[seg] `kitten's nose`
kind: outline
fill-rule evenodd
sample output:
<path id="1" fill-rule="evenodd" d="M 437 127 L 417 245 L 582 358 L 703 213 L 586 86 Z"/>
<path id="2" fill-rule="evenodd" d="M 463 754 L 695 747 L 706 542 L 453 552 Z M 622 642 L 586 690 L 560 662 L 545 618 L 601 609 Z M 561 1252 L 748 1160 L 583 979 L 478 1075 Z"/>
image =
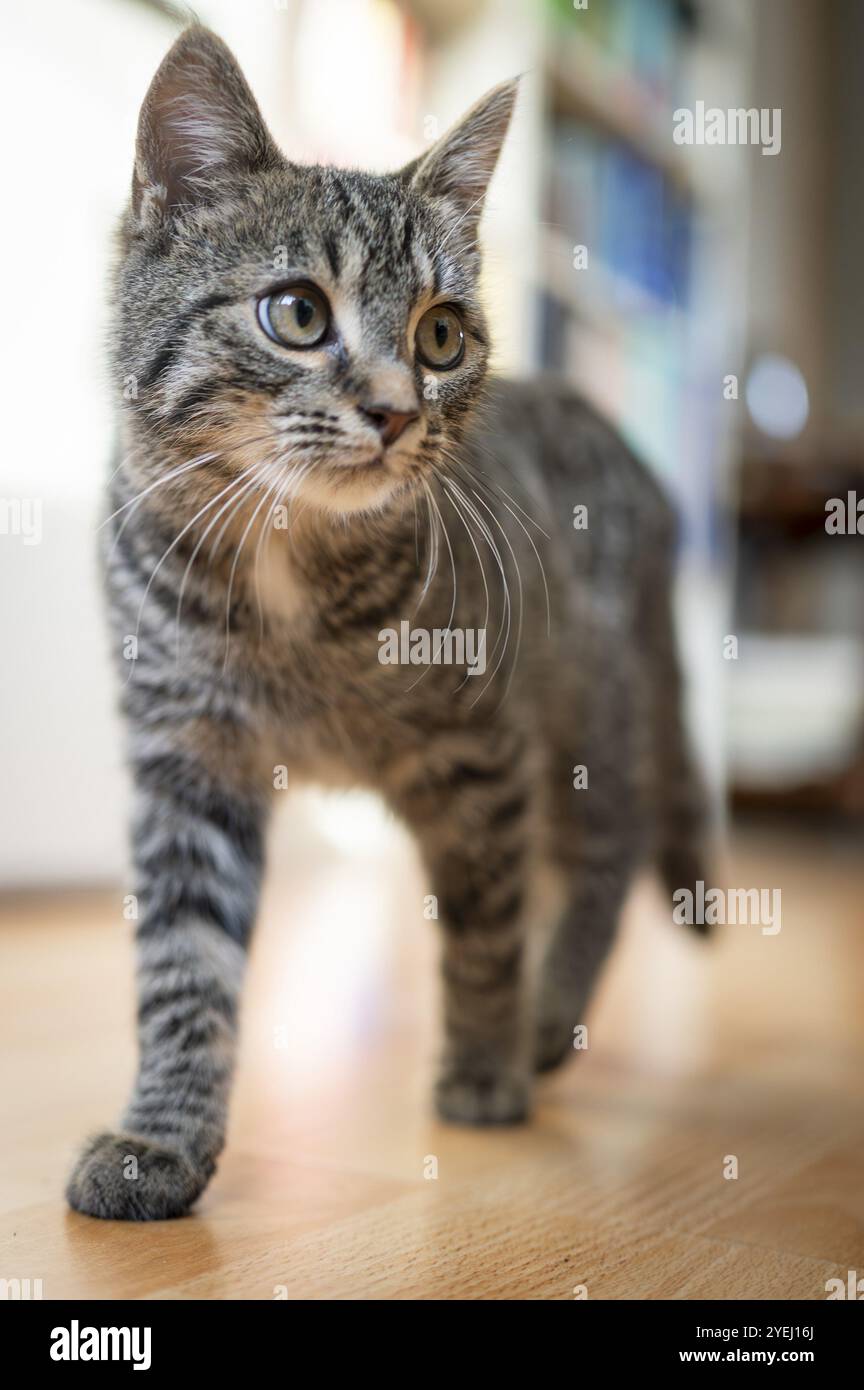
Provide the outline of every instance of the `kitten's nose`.
<path id="1" fill-rule="evenodd" d="M 410 423 L 417 419 L 419 414 L 418 410 L 408 411 L 398 411 L 387 406 L 378 404 L 367 407 L 357 406 L 360 412 L 378 431 L 385 446 L 389 446 L 400 436 Z"/>

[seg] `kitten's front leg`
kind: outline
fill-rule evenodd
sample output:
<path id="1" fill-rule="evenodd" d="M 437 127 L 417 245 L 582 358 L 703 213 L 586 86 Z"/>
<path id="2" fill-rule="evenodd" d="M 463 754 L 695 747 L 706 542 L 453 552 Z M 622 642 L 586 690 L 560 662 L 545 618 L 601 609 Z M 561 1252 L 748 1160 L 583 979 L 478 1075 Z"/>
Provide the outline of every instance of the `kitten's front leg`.
<path id="1" fill-rule="evenodd" d="M 146 747 L 133 758 L 137 798 L 133 835 L 140 917 L 137 931 L 139 1068 L 136 1084 L 119 1132 L 99 1134 L 86 1145 L 66 1188 L 69 1202 L 78 1211 L 102 1218 L 148 1220 L 179 1216 L 188 1210 L 207 1184 L 223 1144 L 234 1055 L 239 993 L 262 873 L 265 801 L 253 772 L 255 758 L 247 733 L 235 724 L 198 721 L 179 730 L 148 734 Z"/>
<path id="2" fill-rule="evenodd" d="M 442 934 L 445 1049 L 436 1091 L 437 1108 L 443 1119 L 472 1124 L 512 1123 L 526 1118 L 529 1107 L 532 1066 L 526 993 L 524 929 L 527 799 L 511 758 L 478 745 L 449 755 L 433 747 L 429 752 L 434 761 L 402 791 L 400 809 L 413 826 L 431 876 Z"/>

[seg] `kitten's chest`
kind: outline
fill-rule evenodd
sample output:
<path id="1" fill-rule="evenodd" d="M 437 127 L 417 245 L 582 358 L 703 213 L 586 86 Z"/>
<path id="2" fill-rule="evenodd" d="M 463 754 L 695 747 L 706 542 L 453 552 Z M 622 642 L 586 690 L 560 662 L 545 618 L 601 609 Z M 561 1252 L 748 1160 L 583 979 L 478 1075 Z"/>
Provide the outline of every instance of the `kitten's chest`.
<path id="1" fill-rule="evenodd" d="M 269 701 L 292 765 L 318 780 L 342 785 L 375 778 L 377 769 L 416 740 L 425 741 L 429 728 L 464 720 L 466 710 L 488 677 L 483 643 L 476 651 L 469 634 L 447 630 L 453 611 L 452 589 L 439 576 L 424 595 L 425 574 L 412 545 L 409 553 L 390 553 L 386 562 L 364 552 L 352 566 L 306 563 L 299 574 L 287 556 L 276 549 L 262 557 L 252 611 L 260 599 L 264 635 L 261 646 L 254 640 L 249 657 L 259 662 Z"/>
<path id="2" fill-rule="evenodd" d="M 293 631 L 301 629 L 310 612 L 310 594 L 307 586 L 291 564 L 284 548 L 271 544 L 263 547 L 246 579 L 250 595 L 264 625 Z"/>
<path id="3" fill-rule="evenodd" d="M 265 690 L 285 762 L 302 778 L 334 786 L 378 785 L 384 769 L 412 748 L 425 746 L 432 730 L 470 722 L 470 704 L 484 678 L 466 679 L 464 670 L 451 664 L 426 665 L 394 660 L 376 624 L 365 622 L 336 631 L 319 621 L 300 634 L 297 623 L 286 622 L 282 627 L 274 626 L 268 648 Z"/>
<path id="4" fill-rule="evenodd" d="M 346 646 L 353 646 L 353 638 L 371 633 L 370 654 L 375 656 L 378 630 L 389 622 L 396 622 L 416 606 L 423 578 L 414 548 L 401 547 L 378 551 L 371 540 L 341 554 L 307 545 L 300 551 L 274 540 L 262 548 L 246 578 L 251 606 L 257 608 L 263 618 L 296 640 L 310 640 L 316 632 L 324 639 L 344 640 Z"/>

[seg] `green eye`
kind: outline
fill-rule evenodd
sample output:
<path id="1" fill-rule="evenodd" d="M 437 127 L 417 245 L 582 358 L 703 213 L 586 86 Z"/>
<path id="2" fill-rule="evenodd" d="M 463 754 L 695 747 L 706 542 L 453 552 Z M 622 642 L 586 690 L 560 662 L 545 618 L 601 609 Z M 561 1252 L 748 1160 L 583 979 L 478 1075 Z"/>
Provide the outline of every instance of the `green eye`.
<path id="1" fill-rule="evenodd" d="M 329 305 L 323 295 L 313 287 L 304 285 L 294 285 L 260 299 L 258 306 L 259 323 L 267 335 L 276 342 L 294 348 L 309 348 L 318 345 L 326 335 L 330 319 Z"/>
<path id="2" fill-rule="evenodd" d="M 416 332 L 416 347 L 418 358 L 428 366 L 440 370 L 447 370 L 456 366 L 461 360 L 464 353 L 464 333 L 460 318 L 454 309 L 447 306 L 439 306 L 427 311 L 420 320 Z"/>

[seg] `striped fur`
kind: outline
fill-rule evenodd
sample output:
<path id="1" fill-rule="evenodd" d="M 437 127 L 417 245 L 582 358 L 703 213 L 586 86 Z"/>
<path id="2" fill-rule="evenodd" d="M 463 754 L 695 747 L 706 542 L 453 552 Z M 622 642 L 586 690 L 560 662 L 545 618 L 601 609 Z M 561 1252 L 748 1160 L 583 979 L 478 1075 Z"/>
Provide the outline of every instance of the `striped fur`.
<path id="1" fill-rule="evenodd" d="M 136 802 L 132 833 L 138 892 L 139 1076 L 120 1129 L 91 1139 L 69 1180 L 70 1204 L 95 1216 L 148 1220 L 184 1213 L 206 1185 L 224 1141 L 243 967 L 261 882 L 274 769 L 284 765 L 292 777 L 375 788 L 416 835 L 438 903 L 443 952 L 445 1046 L 436 1098 L 443 1117 L 469 1123 L 513 1122 L 529 1113 L 531 1073 L 564 1057 L 610 943 L 632 869 L 646 855 L 661 859 L 669 879 L 698 871 L 703 816 L 683 737 L 669 599 L 673 517 L 654 483 L 609 428 L 563 385 L 488 382 L 489 336 L 478 295 L 478 217 L 515 97 L 512 83 L 495 90 L 425 156 L 397 174 L 380 176 L 288 164 L 274 147 L 234 59 L 212 34 L 192 28 L 169 53 L 142 107 L 132 198 L 120 230 L 112 362 L 121 399 L 121 448 L 110 486 L 112 519 L 105 532 L 105 570 Z M 450 665 L 406 666 L 379 662 L 379 633 L 406 620 L 427 629 L 487 629 L 488 665 L 482 677 Z M 258 297 L 296 278 L 313 282 L 331 303 L 333 332 L 320 349 L 288 350 L 265 337 L 255 315 Z M 414 331 L 426 306 L 458 305 L 465 331 L 465 358 L 450 371 L 425 368 L 414 353 Z M 367 412 L 381 405 L 418 416 L 385 450 Z M 540 881 L 557 884 L 548 951 L 538 937 Z M 573 765 L 588 767 L 589 789 L 573 790 Z M 588 506 L 589 528 L 573 530 L 574 505 Z"/>

